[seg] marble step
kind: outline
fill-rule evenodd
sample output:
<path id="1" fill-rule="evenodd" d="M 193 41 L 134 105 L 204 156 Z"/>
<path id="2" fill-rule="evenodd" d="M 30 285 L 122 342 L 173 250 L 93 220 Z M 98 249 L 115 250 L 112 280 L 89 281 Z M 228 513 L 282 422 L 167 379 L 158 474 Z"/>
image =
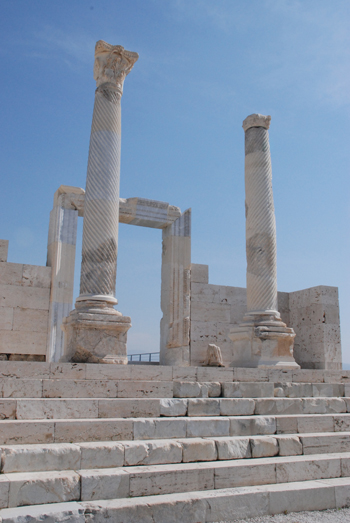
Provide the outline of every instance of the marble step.
<path id="1" fill-rule="evenodd" d="M 339 509 L 349 505 L 350 479 L 345 477 L 312 481 L 273 484 L 250 487 L 242 487 L 201 491 L 187 493 L 153 496 L 147 496 L 140 498 L 119 499 L 64 503 L 29 506 L 0 510 L 1 523 L 22 523 L 26 521 L 33 523 L 40 523 L 44 521 L 50 523 L 103 523 L 107 522 L 120 523 L 211 523 L 221 521 L 245 520 L 249 518 L 293 512 Z"/>
<path id="2" fill-rule="evenodd" d="M 160 381 L 170 381 L 174 380 L 208 382 L 212 381 L 227 382 L 237 381 L 246 382 L 267 382 L 284 383 L 288 382 L 305 383 L 350 383 L 350 371 L 315 370 L 301 369 L 293 370 L 271 369 L 235 368 L 195 367 L 161 366 L 124 365 L 79 364 L 6 361 L 0 361 L 0 378 L 13 377 L 18 378 L 57 379 L 61 378 L 68 379 L 91 379 L 126 380 L 131 379 L 145 381 L 155 380 Z"/>
<path id="3" fill-rule="evenodd" d="M 40 504 L 75 501 L 87 501 L 130 498 L 215 490 L 242 487 L 253 487 L 259 485 L 287 483 L 350 477 L 350 453 L 339 454 L 304 456 L 264 458 L 257 460 L 247 460 L 159 465 L 144 467 L 122 467 L 105 469 L 22 473 L 9 473 L 0 475 L 0 508 Z"/>
<path id="4" fill-rule="evenodd" d="M 191 438 L 133 441 L 114 441 L 40 444 L 24 445 L 10 445 L 0 447 L 1 463 L 1 473 L 30 472 L 107 468 L 112 468 L 126 466 L 144 466 L 166 464 L 245 459 L 252 459 L 276 456 L 289 456 L 319 454 L 332 452 L 350 452 L 350 432 L 330 433 L 276 434 L 272 436 L 226 436 L 207 438 Z"/>
<path id="5" fill-rule="evenodd" d="M 6 420 L 0 421 L 0 445 L 47 443 L 61 443 L 85 441 L 106 441 L 164 439 L 206 437 L 235 436 L 286 434 L 292 434 L 312 432 L 343 432 L 350 431 L 350 414 L 332 414 L 272 415 L 268 416 L 256 415 L 251 416 L 185 417 L 142 418 L 55 419 L 45 420 Z"/>
<path id="6" fill-rule="evenodd" d="M 21 378 L 8 376 L 0 378 L 0 397 L 5 398 L 141 398 L 145 397 L 164 398 L 216 398 L 220 397 L 231 398 L 266 398 L 289 399 L 313 397 L 333 397 L 342 398 L 350 395 L 350 384 L 328 383 L 296 383 L 264 382 L 188 381 L 151 379 L 146 380 L 134 379 L 115 380 L 106 378 L 100 379 L 67 379 L 63 376 L 59 378 Z"/>
<path id="7" fill-rule="evenodd" d="M 152 418 L 163 417 L 172 417 L 227 416 L 295 414 L 314 414 L 343 413 L 350 412 L 350 398 L 327 398 L 200 398 L 196 399 L 178 398 L 40 398 L 0 398 L 0 419 L 14 419 L 23 420 L 46 419 L 113 418 L 148 417 Z"/>

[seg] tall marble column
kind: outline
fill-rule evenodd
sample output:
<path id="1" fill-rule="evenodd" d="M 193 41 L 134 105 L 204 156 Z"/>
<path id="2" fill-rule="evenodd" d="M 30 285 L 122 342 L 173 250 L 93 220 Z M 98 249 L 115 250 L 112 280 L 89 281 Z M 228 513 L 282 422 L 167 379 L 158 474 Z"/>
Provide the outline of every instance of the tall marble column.
<path id="1" fill-rule="evenodd" d="M 247 267 L 247 312 L 243 319 L 243 323 L 230 331 L 230 338 L 233 342 L 233 358 L 235 366 L 262 367 L 298 367 L 293 357 L 293 349 L 295 333 L 282 322 L 278 311 L 277 296 L 277 270 L 276 229 L 272 185 L 272 173 L 268 130 L 270 125 L 271 117 L 258 114 L 252 114 L 243 121 L 243 128 L 245 132 L 245 178 L 246 204 L 246 245 Z"/>
<path id="2" fill-rule="evenodd" d="M 97 84 L 91 132 L 85 196 L 80 294 L 76 301 L 76 309 L 64 320 L 62 328 L 65 332 L 66 354 L 70 355 L 72 361 L 100 362 L 105 363 L 127 363 L 126 340 L 128 330 L 131 326 L 130 319 L 113 308 L 118 303 L 115 294 L 118 242 L 120 154 L 121 140 L 121 108 L 120 103 L 123 92 L 123 83 L 138 58 L 137 53 L 127 51 L 121 46 L 113 46 L 103 41 L 98 41 L 95 50 L 94 78 Z"/>

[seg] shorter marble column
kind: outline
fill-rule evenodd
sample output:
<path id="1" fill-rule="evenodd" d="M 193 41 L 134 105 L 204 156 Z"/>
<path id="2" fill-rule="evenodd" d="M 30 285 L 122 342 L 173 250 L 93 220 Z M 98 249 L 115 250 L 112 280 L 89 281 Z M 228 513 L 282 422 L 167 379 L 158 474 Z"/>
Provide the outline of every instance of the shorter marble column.
<path id="1" fill-rule="evenodd" d="M 268 132 L 271 117 L 258 114 L 252 114 L 243 121 L 243 128 L 245 132 L 245 179 L 246 201 L 246 244 L 247 266 L 247 312 L 243 319 L 243 323 L 230 330 L 230 338 L 233 342 L 234 365 L 245 367 L 268 367 L 299 368 L 293 357 L 293 349 L 295 333 L 283 323 L 278 312 L 277 293 L 276 229 L 272 185 L 272 174 Z"/>

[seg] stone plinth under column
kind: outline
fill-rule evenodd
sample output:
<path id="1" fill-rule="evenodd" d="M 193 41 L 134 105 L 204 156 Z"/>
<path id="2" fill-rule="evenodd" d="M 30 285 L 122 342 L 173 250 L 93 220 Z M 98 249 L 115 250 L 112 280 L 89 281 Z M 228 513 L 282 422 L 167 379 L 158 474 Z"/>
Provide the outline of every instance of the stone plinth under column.
<path id="1" fill-rule="evenodd" d="M 62 325 L 62 329 L 65 333 L 65 354 L 70 362 L 95 363 L 127 364 L 127 333 L 131 326 L 131 321 L 130 317 L 123 316 L 115 310 L 104 306 L 102 302 L 100 310 L 96 306 L 96 302 L 86 302 L 85 300 L 80 308 L 77 302 L 76 308 L 68 317 L 64 318 Z"/>

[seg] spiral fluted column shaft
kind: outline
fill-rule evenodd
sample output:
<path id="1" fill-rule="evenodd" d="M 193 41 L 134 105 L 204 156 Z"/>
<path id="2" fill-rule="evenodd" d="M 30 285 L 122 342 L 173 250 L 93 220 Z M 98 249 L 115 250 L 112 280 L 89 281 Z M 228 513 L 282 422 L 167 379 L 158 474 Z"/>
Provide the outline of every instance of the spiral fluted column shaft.
<path id="1" fill-rule="evenodd" d="M 87 174 L 84 216 L 80 294 L 80 298 L 105 295 L 106 300 L 116 303 L 114 296 L 115 291 L 118 241 L 120 157 L 121 129 L 121 118 L 120 93 L 107 89 L 98 88 L 96 91 L 91 134 Z"/>
<path id="2" fill-rule="evenodd" d="M 246 202 L 246 244 L 247 266 L 247 309 L 248 313 L 254 312 L 273 311 L 277 312 L 277 270 L 276 247 L 276 228 L 272 187 L 272 174 L 269 141 L 268 128 L 270 121 L 269 117 L 262 117 L 266 120 L 254 120 L 246 125 L 245 132 L 245 180 Z"/>

